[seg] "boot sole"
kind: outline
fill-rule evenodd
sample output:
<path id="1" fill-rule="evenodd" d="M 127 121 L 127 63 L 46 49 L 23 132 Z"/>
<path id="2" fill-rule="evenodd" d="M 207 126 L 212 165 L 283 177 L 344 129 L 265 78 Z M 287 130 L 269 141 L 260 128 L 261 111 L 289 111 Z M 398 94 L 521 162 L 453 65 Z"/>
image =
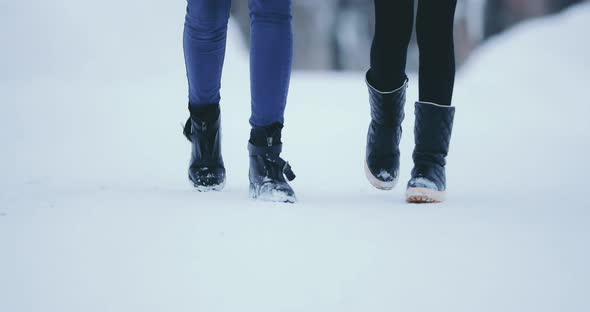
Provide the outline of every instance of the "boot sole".
<path id="1" fill-rule="evenodd" d="M 276 193 L 272 195 L 260 195 L 256 188 L 253 184 L 250 184 L 249 191 L 249 197 L 254 200 L 258 200 L 267 202 L 271 202 L 284 203 L 293 204 L 297 202 L 297 201 L 296 197 L 278 193 Z"/>
<path id="2" fill-rule="evenodd" d="M 384 182 L 380 180 L 372 174 L 370 170 L 366 161 L 365 160 L 365 164 L 364 168 L 366 177 L 371 185 L 380 190 L 388 191 L 393 189 L 397 184 L 399 179 L 399 176 L 394 179 L 393 181 L 389 182 Z"/>
<path id="3" fill-rule="evenodd" d="M 440 203 L 445 201 L 446 197 L 446 192 L 442 191 L 438 191 L 426 188 L 408 188 L 406 192 L 406 201 L 409 203 Z"/>

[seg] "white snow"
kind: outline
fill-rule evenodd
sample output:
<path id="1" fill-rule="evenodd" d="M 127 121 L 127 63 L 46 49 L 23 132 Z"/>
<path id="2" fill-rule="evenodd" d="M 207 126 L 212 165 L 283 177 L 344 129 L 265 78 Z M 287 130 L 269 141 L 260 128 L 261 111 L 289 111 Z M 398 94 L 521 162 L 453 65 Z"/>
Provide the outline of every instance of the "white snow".
<path id="1" fill-rule="evenodd" d="M 432 189 L 436 190 L 437 188 L 436 184 L 433 182 L 427 179 L 418 177 L 413 181 L 415 181 L 415 185 L 419 185 L 423 186 L 428 189 Z"/>
<path id="2" fill-rule="evenodd" d="M 590 311 L 587 295 L 590 286 L 589 253 L 590 197 L 587 190 L 590 133 L 588 92 L 590 43 L 584 36 L 590 25 L 590 3 L 583 4 L 554 17 L 526 23 L 488 43 L 461 72 L 456 86 L 456 124 L 448 166 L 448 202 L 438 205 L 411 205 L 404 203 L 404 185 L 411 169 L 413 100 L 417 97 L 416 77 L 411 78 L 403 140 L 400 186 L 388 193 L 372 189 L 363 174 L 364 143 L 370 114 L 362 73 L 296 73 L 293 77 L 285 131 L 284 158 L 292 164 L 298 177 L 293 184 L 300 202 L 294 205 L 255 202 L 248 199 L 247 152 L 249 97 L 247 59 L 232 27 L 223 87 L 224 156 L 229 176 L 224 192 L 202 194 L 193 190 L 185 174 L 190 149 L 179 124 L 186 118 L 186 89 L 180 40 L 184 2 L 153 1 L 97 2 L 65 0 L 32 4 L 10 2 L 0 4 L 0 36 L 3 40 L 0 63 L 0 311 L 20 312 L 129 311 L 455 311 Z"/>

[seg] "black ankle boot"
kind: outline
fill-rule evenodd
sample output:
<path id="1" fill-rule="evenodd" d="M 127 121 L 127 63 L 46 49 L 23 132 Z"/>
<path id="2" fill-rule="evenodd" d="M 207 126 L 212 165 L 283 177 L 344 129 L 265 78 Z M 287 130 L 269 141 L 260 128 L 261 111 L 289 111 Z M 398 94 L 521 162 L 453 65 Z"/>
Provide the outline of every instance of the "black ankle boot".
<path id="1" fill-rule="evenodd" d="M 422 203 L 441 202 L 445 200 L 446 192 L 446 181 L 445 168 L 453 124 L 455 108 L 450 106 L 444 106 L 431 103 L 417 102 L 415 105 L 415 149 L 413 154 L 413 158 L 415 166 L 412 171 L 412 177 L 408 184 L 406 195 L 407 202 L 418 203 Z"/>
<path id="2" fill-rule="evenodd" d="M 188 140 L 192 143 L 192 151 L 188 174 L 190 180 L 198 191 L 218 191 L 222 190 L 225 184 L 225 170 L 221 152 L 221 138 L 219 110 L 219 106 L 212 106 L 204 110 L 198 111 L 190 107 L 191 112 L 191 116 L 187 121 L 184 128 L 184 134 Z"/>
<path id="3" fill-rule="evenodd" d="M 369 92 L 372 118 L 368 131 L 366 151 L 365 173 L 370 183 L 375 187 L 382 190 L 391 190 L 396 184 L 398 180 L 400 156 L 399 147 L 402 131 L 401 125 L 404 118 L 404 108 L 407 85 L 407 79 L 399 89 L 388 92 L 383 92 L 378 90 L 371 85 L 369 78 L 369 73 L 367 73 L 367 83 Z"/>
<path id="4" fill-rule="evenodd" d="M 248 147 L 249 151 L 250 165 L 249 175 L 250 183 L 250 197 L 256 199 L 267 201 L 291 203 L 296 202 L 296 197 L 294 192 L 286 180 L 292 181 L 295 176 L 289 164 L 279 156 L 282 150 L 281 133 L 282 125 L 277 123 L 267 127 L 258 127 L 251 130 L 250 142 Z"/>

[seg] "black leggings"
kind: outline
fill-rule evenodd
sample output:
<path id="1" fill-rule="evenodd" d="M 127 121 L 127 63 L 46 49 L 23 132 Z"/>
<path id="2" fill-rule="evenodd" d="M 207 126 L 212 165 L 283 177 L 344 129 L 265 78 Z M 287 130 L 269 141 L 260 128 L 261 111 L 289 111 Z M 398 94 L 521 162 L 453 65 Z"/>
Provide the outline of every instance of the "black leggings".
<path id="1" fill-rule="evenodd" d="M 418 10 L 416 20 L 416 31 L 420 54 L 419 81 L 419 100 L 444 105 L 451 105 L 455 74 L 455 61 L 453 37 L 453 29 L 456 0 L 418 0 Z M 371 84 L 378 89 L 384 91 L 390 91 L 396 89 L 402 85 L 406 78 L 405 71 L 408 45 L 410 41 L 413 26 L 414 0 L 374 0 L 376 13 L 375 34 L 371 51 L 371 67 L 369 77 Z"/>

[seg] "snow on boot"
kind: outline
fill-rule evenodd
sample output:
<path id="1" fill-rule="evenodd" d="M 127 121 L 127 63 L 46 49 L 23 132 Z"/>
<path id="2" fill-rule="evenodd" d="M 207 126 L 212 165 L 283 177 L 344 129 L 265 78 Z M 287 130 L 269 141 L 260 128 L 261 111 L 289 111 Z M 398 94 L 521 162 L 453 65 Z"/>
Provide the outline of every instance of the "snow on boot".
<path id="1" fill-rule="evenodd" d="M 441 202 L 445 200 L 446 192 L 446 177 L 445 173 L 446 157 L 448 153 L 454 118 L 455 108 L 450 106 L 446 106 L 423 102 L 417 102 L 415 105 L 415 149 L 413 153 L 414 166 L 406 193 L 406 198 L 408 202 L 415 203 L 428 203 Z"/>
<path id="2" fill-rule="evenodd" d="M 370 84 L 369 79 L 369 73 L 367 73 L 366 80 L 368 86 L 371 111 L 371 122 L 368 130 L 366 151 L 365 168 L 365 174 L 370 183 L 375 187 L 382 190 L 390 190 L 394 188 L 398 180 L 400 156 L 399 147 L 402 131 L 401 125 L 404 118 L 404 108 L 407 85 L 407 79 L 401 87 L 392 91 L 386 92 L 379 91 Z"/>
<path id="3" fill-rule="evenodd" d="M 197 190 L 201 192 L 222 190 L 225 184 L 225 170 L 221 152 L 221 138 L 220 127 L 219 106 L 215 105 L 208 108 L 202 111 L 197 111 L 191 107 L 191 116 L 187 121 L 184 128 L 184 134 L 188 140 L 192 143 L 192 150 L 188 173 L 189 179 Z"/>
<path id="4" fill-rule="evenodd" d="M 279 156 L 282 150 L 281 133 L 282 126 L 279 122 L 270 126 L 253 128 L 251 131 L 250 141 L 248 146 L 250 162 L 249 176 L 250 182 L 250 198 L 266 201 L 290 203 L 296 202 L 296 197 L 294 192 L 286 180 L 291 181 L 295 179 L 295 175 L 291 169 L 290 165 Z"/>

